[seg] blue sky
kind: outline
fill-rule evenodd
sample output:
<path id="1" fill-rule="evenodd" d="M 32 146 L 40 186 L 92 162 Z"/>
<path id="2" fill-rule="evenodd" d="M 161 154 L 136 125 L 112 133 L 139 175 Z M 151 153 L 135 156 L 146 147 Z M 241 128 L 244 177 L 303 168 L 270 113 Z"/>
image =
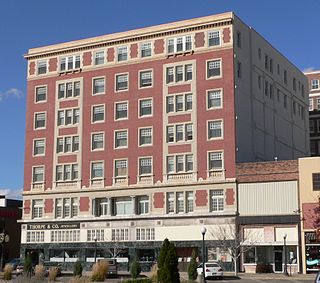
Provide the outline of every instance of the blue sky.
<path id="1" fill-rule="evenodd" d="M 203 0 L 148 0 L 56 0 L 52 1 L 38 0 L 0 0 L 0 171 L 0 192 L 5 193 L 12 198 L 17 198 L 23 186 L 23 172 L 25 128 L 26 78 L 26 63 L 23 56 L 29 48 L 84 38 L 137 28 L 224 12 L 233 11 L 246 23 L 260 33 L 273 45 L 298 67 L 302 70 L 320 69 L 319 54 L 320 39 L 319 34 L 319 22 L 320 0 L 314 0 Z"/>

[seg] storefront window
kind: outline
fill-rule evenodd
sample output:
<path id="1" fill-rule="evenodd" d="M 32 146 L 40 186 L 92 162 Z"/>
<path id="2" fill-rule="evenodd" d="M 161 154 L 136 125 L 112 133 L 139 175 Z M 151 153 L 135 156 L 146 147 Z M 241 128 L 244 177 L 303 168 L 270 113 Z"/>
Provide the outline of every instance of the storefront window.
<path id="1" fill-rule="evenodd" d="M 255 256 L 256 258 L 255 252 L 255 248 L 253 247 L 248 250 L 244 252 L 244 263 L 255 263 Z"/>

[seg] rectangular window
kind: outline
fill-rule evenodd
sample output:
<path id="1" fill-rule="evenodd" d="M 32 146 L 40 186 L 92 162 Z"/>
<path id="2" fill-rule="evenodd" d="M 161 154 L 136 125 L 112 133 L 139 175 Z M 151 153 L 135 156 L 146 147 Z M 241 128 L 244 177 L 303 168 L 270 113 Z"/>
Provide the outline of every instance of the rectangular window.
<path id="1" fill-rule="evenodd" d="M 224 194 L 223 190 L 214 190 L 212 191 L 211 192 L 211 211 L 223 211 L 224 209 Z"/>
<path id="2" fill-rule="evenodd" d="M 32 203 L 32 218 L 42 218 L 43 216 L 43 200 L 33 200 Z"/>
<path id="3" fill-rule="evenodd" d="M 320 98 L 318 98 L 316 99 L 317 105 L 317 110 L 320 110 Z"/>
<path id="4" fill-rule="evenodd" d="M 72 141 L 72 151 L 75 152 L 79 150 L 79 136 L 73 136 Z"/>
<path id="5" fill-rule="evenodd" d="M 176 142 L 183 141 L 184 139 L 184 125 L 176 125 Z"/>
<path id="6" fill-rule="evenodd" d="M 168 67 L 166 70 L 166 83 L 168 84 L 174 82 L 174 68 L 172 67 Z"/>
<path id="7" fill-rule="evenodd" d="M 152 174 L 152 158 L 150 157 L 146 157 L 148 158 L 140 158 L 139 161 L 139 175 L 148 175 Z"/>
<path id="8" fill-rule="evenodd" d="M 63 72 L 70 70 L 77 69 L 79 69 L 81 64 L 80 63 L 80 55 L 76 55 L 72 56 L 64 57 L 60 58 L 60 71 Z"/>
<path id="9" fill-rule="evenodd" d="M 177 213 L 184 213 L 185 205 L 184 192 L 177 192 L 176 199 L 177 197 Z"/>
<path id="10" fill-rule="evenodd" d="M 58 111 L 58 113 L 57 122 L 58 126 L 65 126 L 72 125 L 76 124 L 80 122 L 80 111 L 77 107 L 76 109 L 70 109 L 62 110 Z"/>
<path id="11" fill-rule="evenodd" d="M 311 90 L 318 89 L 319 89 L 319 80 L 317 79 L 312 79 L 311 82 Z"/>
<path id="12" fill-rule="evenodd" d="M 193 155 L 191 154 L 189 154 L 185 156 L 186 158 L 186 172 L 194 171 L 193 170 Z"/>
<path id="13" fill-rule="evenodd" d="M 139 196 L 138 201 L 138 213 L 139 215 L 148 214 L 149 212 L 149 197 L 147 196 Z"/>
<path id="14" fill-rule="evenodd" d="M 221 75 L 221 60 L 215 60 L 211 61 L 208 61 L 207 64 L 207 79 L 216 77 L 220 77 Z"/>
<path id="15" fill-rule="evenodd" d="M 194 206 L 193 204 L 194 200 L 193 193 L 191 190 L 190 192 L 186 192 L 186 212 L 189 213 L 194 211 Z"/>
<path id="16" fill-rule="evenodd" d="M 126 147 L 127 147 L 128 143 L 127 137 L 128 139 L 128 134 L 127 130 L 123 130 L 125 131 L 116 131 L 115 134 L 115 148 Z"/>
<path id="17" fill-rule="evenodd" d="M 212 139 L 221 138 L 222 136 L 222 126 L 223 124 L 221 120 L 219 121 L 209 121 L 208 124 L 208 139 Z"/>
<path id="18" fill-rule="evenodd" d="M 128 59 L 128 50 L 127 46 L 121 46 L 123 47 L 118 47 L 117 52 L 118 63 L 119 62 L 123 61 L 127 61 Z"/>
<path id="19" fill-rule="evenodd" d="M 46 101 L 47 97 L 47 87 L 45 86 L 41 87 L 36 87 L 36 97 L 35 101 L 38 102 L 42 102 Z"/>
<path id="20" fill-rule="evenodd" d="M 127 175 L 128 166 L 127 165 L 127 160 L 116 160 L 115 163 L 115 175 L 116 179 L 118 177 L 126 177 Z"/>
<path id="21" fill-rule="evenodd" d="M 39 129 L 47 127 L 46 126 L 46 113 L 39 113 L 35 114 L 35 125 L 34 123 L 35 129 Z"/>
<path id="22" fill-rule="evenodd" d="M 44 181 L 44 166 L 39 166 L 37 167 L 33 167 L 33 182 L 36 183 L 43 183 Z"/>
<path id="23" fill-rule="evenodd" d="M 182 172 L 184 172 L 185 171 L 184 166 L 184 155 L 177 155 L 176 158 L 176 171 L 177 173 Z"/>
<path id="24" fill-rule="evenodd" d="M 185 127 L 185 140 L 188 141 L 193 140 L 193 124 L 186 124 Z"/>
<path id="25" fill-rule="evenodd" d="M 237 77 L 240 78 L 242 77 L 242 66 L 240 61 L 237 61 Z"/>
<path id="26" fill-rule="evenodd" d="M 116 103 L 116 115 L 115 119 L 117 120 L 120 119 L 124 119 L 128 118 L 128 103 L 126 102 L 122 102 L 120 103 Z"/>
<path id="27" fill-rule="evenodd" d="M 312 173 L 312 177 L 313 189 L 315 191 L 319 191 L 320 189 L 320 173 Z"/>
<path id="28" fill-rule="evenodd" d="M 93 79 L 93 95 L 100 94 L 106 93 L 105 92 L 105 78 L 95 78 L 97 79 Z"/>
<path id="29" fill-rule="evenodd" d="M 104 106 L 102 105 L 98 105 L 100 106 L 93 106 L 92 111 L 93 112 L 92 115 L 92 121 L 93 123 L 101 121 L 104 121 Z"/>
<path id="30" fill-rule="evenodd" d="M 104 147 L 104 135 L 103 133 L 100 133 L 96 134 L 92 134 L 92 150 L 96 150 L 103 149 Z"/>
<path id="31" fill-rule="evenodd" d="M 62 83 L 58 85 L 58 99 L 71 98 L 80 96 L 80 81 L 76 81 L 74 82 Z"/>
<path id="32" fill-rule="evenodd" d="M 104 174 L 103 162 L 93 162 L 91 165 L 91 179 L 98 178 L 103 178 Z"/>
<path id="33" fill-rule="evenodd" d="M 127 90 L 128 88 L 128 74 L 124 74 L 120 75 L 116 75 L 116 91 Z"/>
<path id="34" fill-rule="evenodd" d="M 150 42 L 145 42 L 147 43 L 142 43 L 141 46 L 141 58 L 149 57 L 152 56 L 152 43 Z"/>
<path id="35" fill-rule="evenodd" d="M 168 54 L 172 54 L 174 53 L 188 51 L 192 49 L 192 39 L 191 35 L 185 35 L 187 36 L 182 36 L 174 38 L 168 39 L 167 42 L 167 50 Z"/>
<path id="36" fill-rule="evenodd" d="M 147 116 L 151 116 L 152 114 L 152 99 L 146 99 L 144 100 L 140 100 L 139 103 L 139 116 L 142 117 Z"/>
<path id="37" fill-rule="evenodd" d="M 105 53 L 102 49 L 102 51 L 97 51 L 95 54 L 94 64 L 97 65 L 99 65 L 104 64 L 105 58 Z"/>
<path id="38" fill-rule="evenodd" d="M 222 170 L 223 168 L 223 152 L 210 152 L 209 155 L 209 170 Z"/>
<path id="39" fill-rule="evenodd" d="M 182 65 L 180 66 L 176 66 L 175 71 L 176 69 L 175 74 L 175 78 L 176 78 L 175 82 L 179 82 L 183 81 L 183 67 Z"/>
<path id="40" fill-rule="evenodd" d="M 38 62 L 37 63 L 37 74 L 39 75 L 48 73 L 47 72 L 47 61 L 40 61 Z"/>
<path id="41" fill-rule="evenodd" d="M 287 72 L 288 71 L 284 70 L 284 83 L 287 84 Z"/>
<path id="42" fill-rule="evenodd" d="M 219 46 L 220 44 L 220 31 L 209 31 L 208 34 L 208 44 L 209 48 L 211 46 Z"/>
<path id="43" fill-rule="evenodd" d="M 109 199 L 107 198 L 97 198 L 95 199 L 94 200 L 94 207 L 93 212 L 95 216 L 102 216 L 109 215 Z"/>
<path id="44" fill-rule="evenodd" d="M 175 172 L 174 163 L 174 156 L 168 156 L 167 159 L 167 171 L 168 175 L 169 173 L 173 173 Z"/>
<path id="45" fill-rule="evenodd" d="M 191 110 L 192 110 L 192 94 L 186 94 L 185 97 L 185 109 L 186 111 Z"/>
<path id="46" fill-rule="evenodd" d="M 179 125 L 171 126 L 167 126 L 167 142 L 170 143 L 175 142 L 188 141 L 193 140 L 193 124 L 177 124 Z"/>
<path id="47" fill-rule="evenodd" d="M 35 140 L 34 143 L 34 156 L 43 155 L 45 154 L 45 139 L 38 139 L 40 140 Z"/>
<path id="48" fill-rule="evenodd" d="M 155 239 L 155 229 L 153 228 L 136 228 L 136 241 L 154 241 Z M 153 260 L 154 257 L 153 256 L 151 257 L 146 257 L 146 259 L 145 260 L 143 256 L 141 259 L 148 261 Z"/>
<path id="49" fill-rule="evenodd" d="M 185 81 L 187 81 L 192 80 L 193 70 L 192 64 L 188 64 L 186 65 L 185 66 Z"/>
<path id="50" fill-rule="evenodd" d="M 220 90 L 211 90 L 213 91 L 208 91 L 207 96 L 208 102 L 208 109 L 222 108 L 222 91 Z"/>
<path id="51" fill-rule="evenodd" d="M 175 212 L 174 201 L 174 192 L 170 192 L 168 193 L 167 194 L 167 213 L 173 213 Z"/>
<path id="52" fill-rule="evenodd" d="M 188 172 L 192 172 L 193 170 L 193 155 L 191 154 L 185 154 L 187 155 L 182 154 L 180 155 L 172 156 L 168 156 L 167 159 L 167 174 L 182 173 Z"/>
<path id="53" fill-rule="evenodd" d="M 145 145 L 151 145 L 152 143 L 152 128 L 141 128 L 143 129 L 139 129 L 139 144 L 140 146 Z"/>
<path id="54" fill-rule="evenodd" d="M 152 85 L 152 71 L 143 71 L 141 72 L 140 73 L 140 88 L 147 87 L 153 86 Z"/>

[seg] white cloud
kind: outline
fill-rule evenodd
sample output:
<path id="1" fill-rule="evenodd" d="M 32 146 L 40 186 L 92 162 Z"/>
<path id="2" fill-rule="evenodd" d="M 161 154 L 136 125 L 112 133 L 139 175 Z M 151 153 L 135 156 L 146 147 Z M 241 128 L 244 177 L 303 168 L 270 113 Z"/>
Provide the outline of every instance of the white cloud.
<path id="1" fill-rule="evenodd" d="M 1 189 L 0 187 L 0 195 L 5 195 L 7 199 L 22 199 L 22 189 Z"/>
<path id="2" fill-rule="evenodd" d="M 11 97 L 18 98 L 18 99 L 22 97 L 23 96 L 23 92 L 21 90 L 14 88 L 12 88 L 8 90 L 3 92 L 0 91 L 0 102 L 6 98 Z"/>
<path id="3" fill-rule="evenodd" d="M 305 69 L 302 71 L 305 73 L 316 71 L 318 69 L 315 67 L 309 67 Z"/>

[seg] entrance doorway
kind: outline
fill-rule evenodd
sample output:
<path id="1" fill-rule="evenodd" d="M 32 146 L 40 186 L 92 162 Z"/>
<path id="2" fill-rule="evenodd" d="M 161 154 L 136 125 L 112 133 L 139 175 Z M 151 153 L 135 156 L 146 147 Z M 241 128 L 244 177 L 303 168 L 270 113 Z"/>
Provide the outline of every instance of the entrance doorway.
<path id="1" fill-rule="evenodd" d="M 277 247 L 277 250 L 274 250 L 274 271 L 277 272 L 282 272 L 283 266 L 283 252 L 282 248 Z"/>

